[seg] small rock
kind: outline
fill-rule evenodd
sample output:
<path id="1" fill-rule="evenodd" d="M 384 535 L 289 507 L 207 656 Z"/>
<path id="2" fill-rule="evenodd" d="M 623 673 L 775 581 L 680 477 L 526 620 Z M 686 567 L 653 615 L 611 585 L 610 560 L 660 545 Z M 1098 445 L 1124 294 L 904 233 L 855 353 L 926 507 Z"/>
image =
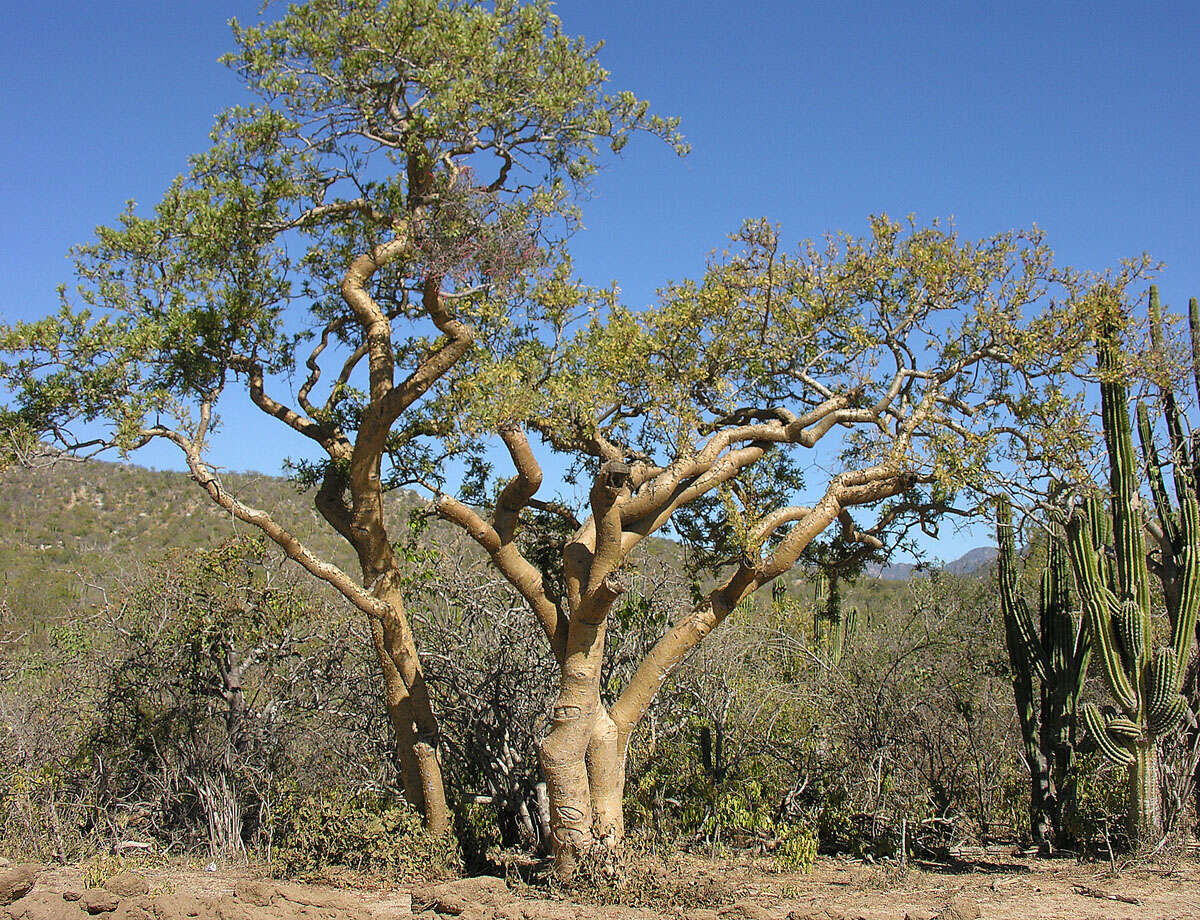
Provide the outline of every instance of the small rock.
<path id="1" fill-rule="evenodd" d="M 935 912 L 923 909 L 912 909 L 907 912 L 905 916 L 905 920 L 935 920 Z"/>
<path id="2" fill-rule="evenodd" d="M 981 911 L 975 900 L 956 894 L 938 916 L 942 920 L 978 920 L 981 916 Z"/>
<path id="3" fill-rule="evenodd" d="M 428 905 L 438 913 L 458 916 L 471 907 L 495 906 L 512 901 L 513 897 L 503 879 L 489 876 L 461 879 L 426 888 L 413 890 L 414 899 Z"/>
<path id="4" fill-rule="evenodd" d="M 258 907 L 265 907 L 270 905 L 275 899 L 277 892 L 275 886 L 261 881 L 251 880 L 243 880 L 235 884 L 234 894 L 237 899 Z"/>
<path id="5" fill-rule="evenodd" d="M 368 905 L 368 910 L 371 920 L 412 920 L 412 898 L 409 892 L 394 892 L 388 898 Z"/>
<path id="6" fill-rule="evenodd" d="M 129 897 L 133 898 L 145 896 L 149 891 L 149 886 L 144 878 L 134 872 L 126 871 L 115 874 L 104 882 L 103 887 L 120 898 Z"/>
<path id="7" fill-rule="evenodd" d="M 144 898 L 128 898 L 121 900 L 120 904 L 109 916 L 108 920 L 153 920 L 148 899 Z"/>
<path id="8" fill-rule="evenodd" d="M 772 913 L 761 906 L 752 902 L 739 902 L 731 906 L 719 910 L 719 916 L 728 920 L 774 920 Z"/>
<path id="9" fill-rule="evenodd" d="M 276 894 L 285 900 L 298 904 L 325 909 L 331 909 L 341 911 L 360 912 L 363 907 L 363 899 L 351 893 L 286 882 L 277 882 L 272 886 Z"/>
<path id="10" fill-rule="evenodd" d="M 23 897 L 32 890 L 39 874 L 39 867 L 32 865 L 23 865 L 0 870 L 0 906 L 8 905 Z"/>
<path id="11" fill-rule="evenodd" d="M 62 897 L 64 901 L 73 902 L 79 901 L 81 897 L 80 891 L 73 889 L 67 889 L 62 892 Z"/>
<path id="12" fill-rule="evenodd" d="M 93 915 L 116 910 L 120 900 L 115 894 L 103 888 L 88 888 L 81 892 L 81 901 L 84 908 L 88 913 Z"/>
<path id="13" fill-rule="evenodd" d="M 198 917 L 208 920 L 215 917 L 215 911 L 211 903 L 198 897 L 182 894 L 160 894 L 152 899 L 150 906 L 153 914 L 160 920 L 185 920 Z"/>
<path id="14" fill-rule="evenodd" d="M 57 892 L 47 891 L 34 891 L 10 905 L 4 911 L 0 911 L 0 916 L 7 916 L 17 920 L 88 920 L 79 903 L 65 902 Z"/>

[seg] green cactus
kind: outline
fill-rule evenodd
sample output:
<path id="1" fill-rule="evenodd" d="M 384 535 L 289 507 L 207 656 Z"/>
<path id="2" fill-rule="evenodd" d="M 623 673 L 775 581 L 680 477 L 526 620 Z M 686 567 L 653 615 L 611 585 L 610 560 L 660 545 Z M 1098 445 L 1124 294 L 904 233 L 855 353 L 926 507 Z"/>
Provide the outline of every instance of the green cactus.
<path id="1" fill-rule="evenodd" d="M 1047 547 L 1047 563 L 1042 573 L 1037 627 L 1023 597 L 1019 594 L 1010 501 L 1003 497 L 997 502 L 998 578 L 1014 692 L 1031 780 L 1030 813 L 1033 841 L 1044 854 L 1064 842 L 1066 825 L 1078 802 L 1073 770 L 1078 702 L 1092 649 L 1087 632 L 1071 613 L 1070 578 L 1066 549 L 1057 524 L 1053 525 Z"/>
<path id="2" fill-rule="evenodd" d="M 832 573 L 823 572 L 817 576 L 814 597 L 814 637 L 819 654 L 828 668 L 836 668 L 840 664 L 849 645 L 857 634 L 858 609 L 852 606 L 843 611 L 841 604 L 840 579 L 835 569 Z"/>
<path id="3" fill-rule="evenodd" d="M 1150 419 L 1150 413 L 1145 402 L 1137 405 L 1138 432 L 1158 526 L 1151 555 L 1152 572 L 1161 582 L 1165 607 L 1174 632 L 1177 623 L 1194 622 L 1200 597 L 1189 556 L 1196 550 L 1186 537 L 1180 522 L 1187 509 L 1174 507 L 1168 493 Z M 1190 439 L 1185 433 L 1186 423 L 1172 388 L 1164 385 L 1160 391 L 1166 427 L 1174 491 L 1180 499 L 1186 494 L 1200 500 L 1200 431 L 1192 431 Z M 1152 724 L 1168 724 L 1188 714 L 1186 706 L 1175 699 L 1175 682 L 1168 680 L 1171 667 L 1185 671 L 1179 681 L 1185 700 L 1190 699 L 1198 713 L 1200 671 L 1175 644 L 1156 653 L 1153 676 L 1155 694 L 1150 701 Z M 1200 303 L 1193 297 L 1189 303 L 1189 327 L 1191 335 L 1191 371 L 1196 394 L 1200 399 Z M 1164 359 L 1163 322 L 1157 287 L 1151 286 L 1149 302 L 1151 341 L 1155 358 Z M 1188 747 L 1194 749 L 1198 729 L 1195 717 L 1188 719 Z M 1193 790 L 1200 808 L 1200 765 L 1193 774 Z M 1172 812 L 1182 807 L 1182 800 L 1173 802 Z M 1188 638 L 1194 642 L 1195 630 L 1188 632 Z"/>
<path id="4" fill-rule="evenodd" d="M 1169 647 L 1156 648 L 1142 506 L 1138 491 L 1126 388 L 1119 378 L 1121 370 L 1115 332 L 1110 330 L 1098 343 L 1103 427 L 1110 469 L 1111 545 L 1101 539 L 1107 535 L 1108 523 L 1101 499 L 1094 495 L 1072 514 L 1068 529 L 1070 555 L 1089 631 L 1101 661 L 1103 677 L 1117 707 L 1103 711 L 1089 703 L 1084 710 L 1085 724 L 1102 752 L 1112 761 L 1130 767 L 1129 828 L 1135 844 L 1154 842 L 1162 835 L 1162 816 L 1157 747 L 1158 739 L 1177 727 L 1187 705 L 1180 695 L 1184 669 L 1194 640 L 1197 608 L 1200 603 L 1200 511 L 1185 463 L 1174 463 L 1175 490 L 1181 507 L 1176 511 L 1170 509 L 1144 411 L 1138 412 L 1148 469 L 1163 528 L 1178 551 L 1172 558 L 1177 567 L 1178 591 L 1173 602 L 1168 598 L 1171 626 Z M 1179 422 L 1168 417 L 1168 428 Z"/>

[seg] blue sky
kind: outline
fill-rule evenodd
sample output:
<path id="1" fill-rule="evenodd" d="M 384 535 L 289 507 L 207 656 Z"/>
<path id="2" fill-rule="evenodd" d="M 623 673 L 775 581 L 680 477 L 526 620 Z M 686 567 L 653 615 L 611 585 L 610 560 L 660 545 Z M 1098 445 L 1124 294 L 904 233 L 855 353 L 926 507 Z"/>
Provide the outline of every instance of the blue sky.
<path id="1" fill-rule="evenodd" d="M 631 88 L 662 113 L 679 115 L 694 152 L 681 162 L 659 143 L 637 140 L 597 178 L 574 249 L 578 266 L 590 282 L 619 281 L 630 304 L 646 303 L 664 281 L 693 274 L 745 217 L 766 215 L 793 241 L 839 229 L 863 232 L 870 212 L 952 218 L 967 235 L 980 236 L 1037 222 L 1064 262 L 1094 270 L 1145 250 L 1168 265 L 1158 280 L 1166 303 L 1181 308 L 1200 288 L 1200 4 L 1184 3 L 1046 2 L 1036 3 L 866 3 L 562 0 L 556 8 L 569 31 L 607 42 L 602 57 L 615 89 Z M 0 48 L 0 113 L 7 128 L 0 152 L 0 315 L 6 320 L 35 318 L 56 307 L 55 285 L 69 279 L 68 248 L 114 218 L 128 198 L 152 205 L 190 152 L 204 148 L 213 115 L 241 95 L 237 79 L 215 61 L 230 45 L 227 18 L 255 19 L 254 0 L 73 2 L 33 5 L 4 0 Z M 277 471 L 280 451 L 263 440 L 243 437 L 221 441 L 217 461 L 226 468 Z M 141 459 L 160 466 L 176 465 L 164 450 Z M 959 550 L 951 540 L 938 550 L 951 557 Z"/>

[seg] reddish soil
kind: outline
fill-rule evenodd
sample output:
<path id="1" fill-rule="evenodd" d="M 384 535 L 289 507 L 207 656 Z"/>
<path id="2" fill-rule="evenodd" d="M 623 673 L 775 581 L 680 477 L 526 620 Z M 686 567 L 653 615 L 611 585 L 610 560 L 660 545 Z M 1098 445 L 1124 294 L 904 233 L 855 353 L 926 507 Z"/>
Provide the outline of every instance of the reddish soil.
<path id="1" fill-rule="evenodd" d="M 251 870 L 196 871 L 180 867 L 148 866 L 111 878 L 102 889 L 85 889 L 80 868 L 40 868 L 32 889 L 0 910 L 0 920 L 410 920 L 448 920 L 667 920 L 933 920 L 1200 920 L 1200 862 L 1193 859 L 1126 868 L 1064 860 L 1046 861 L 1012 858 L 966 864 L 954 872 L 911 868 L 906 871 L 822 858 L 810 874 L 775 873 L 767 862 L 747 859 L 723 861 L 685 857 L 642 864 L 616 889 L 601 886 L 583 887 L 568 895 L 538 886 L 484 877 L 434 885 L 335 887 L 258 879 Z M 0 897 L 11 882 L 13 896 L 23 888 L 16 869 L 0 869 Z"/>

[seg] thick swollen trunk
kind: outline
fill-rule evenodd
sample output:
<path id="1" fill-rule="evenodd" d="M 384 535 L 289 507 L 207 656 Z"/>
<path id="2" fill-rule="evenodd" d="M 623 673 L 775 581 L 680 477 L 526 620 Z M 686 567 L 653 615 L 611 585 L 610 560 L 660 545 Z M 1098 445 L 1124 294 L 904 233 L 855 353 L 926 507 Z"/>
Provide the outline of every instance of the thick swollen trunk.
<path id="1" fill-rule="evenodd" d="M 541 768 L 546 782 L 549 809 L 551 845 L 557 874 L 564 879 L 573 874 L 581 857 L 599 849 L 604 857 L 614 857 L 624 837 L 623 795 L 628 734 L 620 730 L 599 699 L 604 643 L 604 626 L 581 624 L 573 628 L 561 677 L 560 690 L 552 715 L 552 727 L 540 747 Z"/>
<path id="2" fill-rule="evenodd" d="M 623 798 L 626 760 L 627 736 L 620 732 L 602 705 L 577 715 L 572 710 L 564 714 L 556 705 L 553 727 L 541 745 L 541 763 L 548 797 L 551 845 L 556 874 L 563 880 L 574 874 L 581 857 L 591 854 L 608 861 L 617 858 L 624 837 Z"/>
<path id="3" fill-rule="evenodd" d="M 1161 840 L 1163 832 L 1161 781 L 1157 747 L 1154 741 L 1136 744 L 1134 761 L 1129 767 L 1129 830 L 1132 845 L 1137 849 L 1153 846 Z"/>

